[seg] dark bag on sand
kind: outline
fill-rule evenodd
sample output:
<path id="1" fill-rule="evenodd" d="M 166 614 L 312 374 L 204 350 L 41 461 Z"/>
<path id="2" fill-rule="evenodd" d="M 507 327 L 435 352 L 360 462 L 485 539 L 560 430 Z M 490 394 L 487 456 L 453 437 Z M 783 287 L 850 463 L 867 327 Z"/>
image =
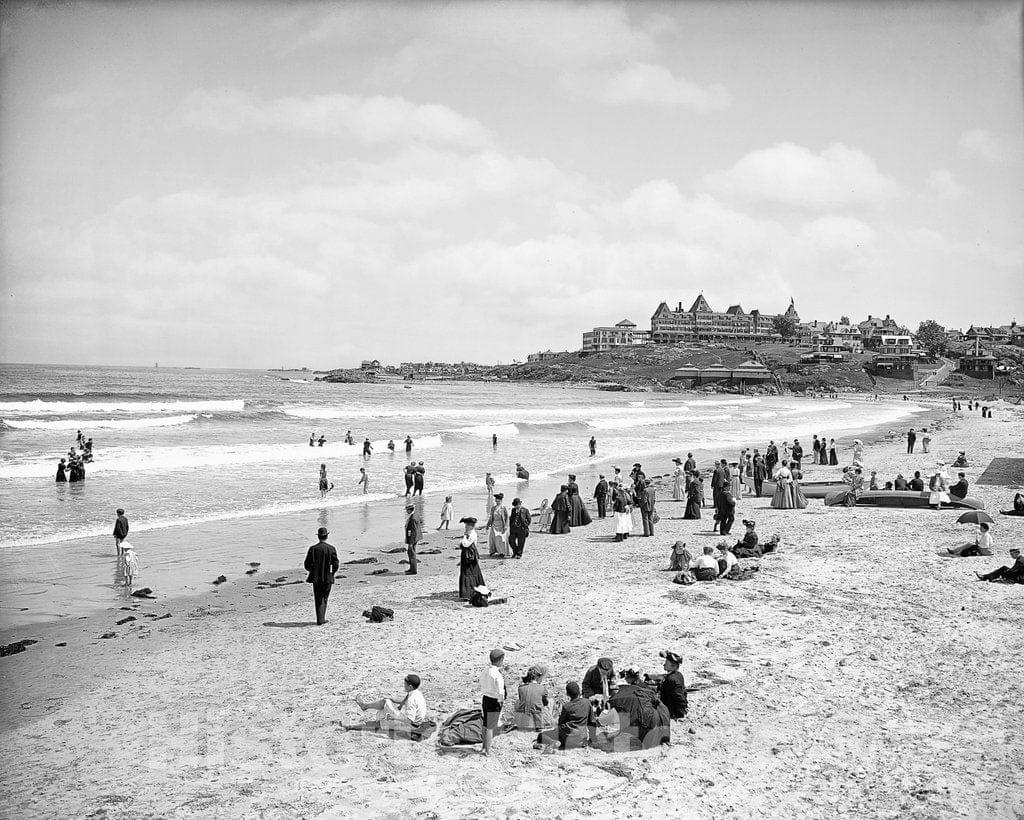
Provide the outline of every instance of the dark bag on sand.
<path id="1" fill-rule="evenodd" d="M 478 708 L 457 711 L 443 721 L 437 733 L 438 743 L 443 746 L 468 745 L 482 743 L 483 739 L 484 724 L 482 710 Z"/>
<path id="2" fill-rule="evenodd" d="M 392 609 L 375 605 L 370 610 L 364 611 L 363 616 L 373 623 L 381 623 L 385 621 L 394 621 L 394 612 Z"/>
<path id="3" fill-rule="evenodd" d="M 656 524 L 660 522 L 660 517 L 657 511 L 653 511 L 651 517 L 652 523 Z"/>
<path id="4" fill-rule="evenodd" d="M 458 711 L 446 718 L 441 725 L 437 734 L 439 745 L 444 746 L 470 745 L 483 743 L 484 723 L 483 714 L 481 708 L 472 708 Z M 515 729 L 515 724 L 505 725 L 499 723 L 495 728 L 495 735 L 499 735 Z"/>

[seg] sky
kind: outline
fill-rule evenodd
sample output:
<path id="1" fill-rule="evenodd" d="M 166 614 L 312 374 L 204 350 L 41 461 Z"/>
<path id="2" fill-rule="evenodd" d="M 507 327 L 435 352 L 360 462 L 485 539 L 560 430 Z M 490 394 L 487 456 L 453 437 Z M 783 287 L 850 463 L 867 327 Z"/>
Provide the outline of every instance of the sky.
<path id="1" fill-rule="evenodd" d="M 912 329 L 927 318 L 951 327 L 1024 321 L 1024 162 L 1020 2 L 331 3 L 209 2 L 28 3 L 11 0 L 0 9 L 0 361 L 234 367 L 348 367 L 363 360 L 509 362 L 539 350 L 577 349 L 583 331 L 629 318 L 643 329 L 660 302 L 689 304 L 702 291 L 712 307 L 782 312 L 793 297 L 804 321 L 889 314 Z"/>

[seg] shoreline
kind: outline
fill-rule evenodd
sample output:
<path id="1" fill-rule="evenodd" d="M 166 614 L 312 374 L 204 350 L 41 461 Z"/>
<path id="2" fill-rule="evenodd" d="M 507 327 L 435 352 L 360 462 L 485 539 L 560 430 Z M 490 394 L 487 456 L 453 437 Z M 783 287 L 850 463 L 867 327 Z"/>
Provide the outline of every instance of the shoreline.
<path id="1" fill-rule="evenodd" d="M 610 520 L 560 536 L 530 536 L 523 561 L 483 560 L 486 582 L 511 598 L 507 606 L 478 611 L 455 600 L 456 550 L 425 558 L 423 573 L 386 583 L 352 572 L 331 595 L 327 627 L 314 627 L 312 597 L 306 583 L 256 591 L 254 578 L 191 600 L 167 620 L 141 618 L 117 629 L 116 638 L 34 646 L 0 661 L 5 743 L 10 761 L 0 795 L 18 816 L 83 816 L 104 807 L 109 816 L 317 816 L 480 816 L 480 805 L 544 816 L 644 816 L 683 805 L 693 817 L 745 816 L 1014 817 L 1024 808 L 1024 746 L 1011 721 L 1017 710 L 1020 587 L 975 582 L 972 570 L 997 566 L 1023 531 L 1018 520 L 997 521 L 995 557 L 948 560 L 934 550 L 969 535 L 950 512 L 828 508 L 815 501 L 804 511 L 772 510 L 767 499 L 742 498 L 739 513 L 756 517 L 762 537 L 782 532 L 782 546 L 749 581 L 676 586 L 665 569 L 673 540 L 714 544 L 709 519 L 683 521 L 681 505 L 660 501 L 658 535 L 612 544 Z M 672 727 L 672 745 L 647 752 L 609 755 L 592 749 L 546 757 L 531 749 L 527 733 L 497 738 L 491 759 L 466 749 L 444 754 L 430 741 L 418 744 L 337 730 L 332 721 L 353 722 L 360 717 L 352 698 L 390 693 L 408 670 L 422 675 L 429 710 L 437 719 L 474 703 L 478 674 L 494 645 L 507 645 L 508 686 L 533 662 L 548 662 L 557 687 L 608 654 L 619 668 L 658 669 L 657 651 L 667 647 L 682 653 L 692 712 Z M 1024 446 L 1024 410 L 1014 409 L 989 420 L 949 413 L 922 466 L 965 447 L 972 453 L 972 482 L 992 457 Z M 882 430 L 864 444 L 869 463 L 886 475 L 907 461 L 902 439 Z M 358 614 L 375 602 L 395 609 L 395 622 L 368 625 Z M 990 511 L 1007 502 L 1007 487 L 977 486 Z M 163 615 L 167 601 L 141 603 L 137 609 Z"/>
<path id="2" fill-rule="evenodd" d="M 258 560 L 262 563 L 252 578 L 260 579 L 298 572 L 306 548 L 315 541 L 315 532 L 318 526 L 328 526 L 341 561 L 384 555 L 379 550 L 400 546 L 406 497 L 396 494 L 370 501 L 321 506 L 288 512 L 236 517 L 144 530 L 146 547 L 138 552 L 144 565 L 133 588 L 150 587 L 169 607 L 174 601 L 198 599 L 249 579 L 242 573 L 249 561 Z M 233 561 L 206 562 L 201 570 L 188 571 L 177 587 L 166 593 L 160 590 L 159 573 L 153 583 L 145 581 L 150 556 L 173 555 L 176 542 L 196 538 L 215 544 L 235 541 L 249 537 L 253 545 L 236 554 Z M 99 602 L 70 612 L 30 619 L 9 612 L 41 597 L 49 598 L 46 583 L 37 582 L 36 589 L 9 596 L 0 615 L 0 646 L 28 637 L 28 631 L 46 634 L 46 627 L 116 609 L 134 601 L 112 584 L 119 601 Z M 592 515 L 596 517 L 596 506 L 591 496 L 599 471 L 610 475 L 613 459 L 627 472 L 630 464 L 638 460 L 648 465 L 665 462 L 648 474 L 652 478 L 670 475 L 672 456 L 685 457 L 686 446 L 675 450 L 660 450 L 606 458 L 584 459 L 563 469 L 578 474 L 582 497 Z M 552 499 L 564 479 L 563 470 L 532 476 L 529 482 L 499 483 L 495 490 L 506 492 L 506 506 L 518 494 L 535 513 L 543 498 Z M 114 560 L 111 538 L 106 535 L 44 543 L 61 550 L 61 561 L 64 555 L 85 553 L 108 562 Z M 445 490 L 429 490 L 429 485 L 417 508 L 428 550 L 435 547 L 433 536 Z M 454 531 L 461 516 L 475 514 L 483 525 L 486 496 L 481 475 L 476 489 L 466 487 L 456 495 Z M 845 431 L 836 440 L 841 449 L 848 449 L 858 436 L 867 444 L 884 440 L 891 432 L 889 421 Z M 948 407 L 934 406 L 914 415 L 914 426 L 938 426 L 951 412 Z M 692 448 L 703 472 L 729 450 Z M 210 586 L 210 582 L 223 574 L 229 579 L 223 587 Z M 657 489 L 660 501 L 664 501 L 669 483 Z M 809 475 L 821 469 L 820 465 L 809 468 Z M 74 587 L 62 590 L 67 595 L 74 595 Z M 284 557 L 283 552 L 298 556 L 298 560 Z"/>

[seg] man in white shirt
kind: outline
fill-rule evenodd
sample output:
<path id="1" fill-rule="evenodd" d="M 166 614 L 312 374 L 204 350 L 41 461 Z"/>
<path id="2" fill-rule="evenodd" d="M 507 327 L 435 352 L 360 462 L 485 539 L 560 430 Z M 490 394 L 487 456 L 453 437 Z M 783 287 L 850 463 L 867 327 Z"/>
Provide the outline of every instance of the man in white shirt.
<path id="1" fill-rule="evenodd" d="M 506 695 L 505 684 L 501 669 L 504 657 L 504 651 L 500 649 L 492 649 L 489 655 L 489 666 L 481 673 L 480 684 L 482 701 L 481 706 L 484 721 L 483 754 L 489 756 L 490 748 Z"/>
<path id="2" fill-rule="evenodd" d="M 698 581 L 713 581 L 718 577 L 720 569 L 717 560 L 714 556 L 715 548 L 709 545 L 703 548 L 703 554 L 696 559 L 691 566 Z"/>
<path id="3" fill-rule="evenodd" d="M 419 690 L 421 681 L 418 675 L 410 673 L 404 678 L 405 694 L 396 707 L 395 699 L 385 698 L 370 702 L 363 702 L 357 698 L 356 703 L 363 710 L 374 709 L 377 713 L 378 728 L 386 731 L 415 729 L 427 718 L 427 706 L 424 696 Z"/>

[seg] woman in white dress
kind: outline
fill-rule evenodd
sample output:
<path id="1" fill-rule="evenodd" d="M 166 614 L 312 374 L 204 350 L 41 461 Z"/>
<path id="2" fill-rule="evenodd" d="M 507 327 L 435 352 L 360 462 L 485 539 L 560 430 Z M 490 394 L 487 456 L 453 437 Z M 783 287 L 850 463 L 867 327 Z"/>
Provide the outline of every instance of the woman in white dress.
<path id="1" fill-rule="evenodd" d="M 853 466 L 858 467 L 864 467 L 863 454 L 863 449 L 861 440 L 855 438 L 854 442 L 853 453 Z"/>
<path id="2" fill-rule="evenodd" d="M 739 499 L 742 494 L 742 488 L 741 475 L 738 463 L 734 462 L 729 465 L 730 485 L 730 490 L 734 499 Z"/>
<path id="3" fill-rule="evenodd" d="M 672 460 L 676 465 L 673 476 L 673 501 L 686 501 L 685 472 L 683 469 L 681 460 L 678 457 Z"/>
<path id="4" fill-rule="evenodd" d="M 929 497 L 929 505 L 940 511 L 943 503 L 950 504 L 950 497 L 948 494 L 949 478 L 945 471 L 945 462 L 939 462 L 936 471 L 931 477 L 929 483 L 930 496 Z"/>

